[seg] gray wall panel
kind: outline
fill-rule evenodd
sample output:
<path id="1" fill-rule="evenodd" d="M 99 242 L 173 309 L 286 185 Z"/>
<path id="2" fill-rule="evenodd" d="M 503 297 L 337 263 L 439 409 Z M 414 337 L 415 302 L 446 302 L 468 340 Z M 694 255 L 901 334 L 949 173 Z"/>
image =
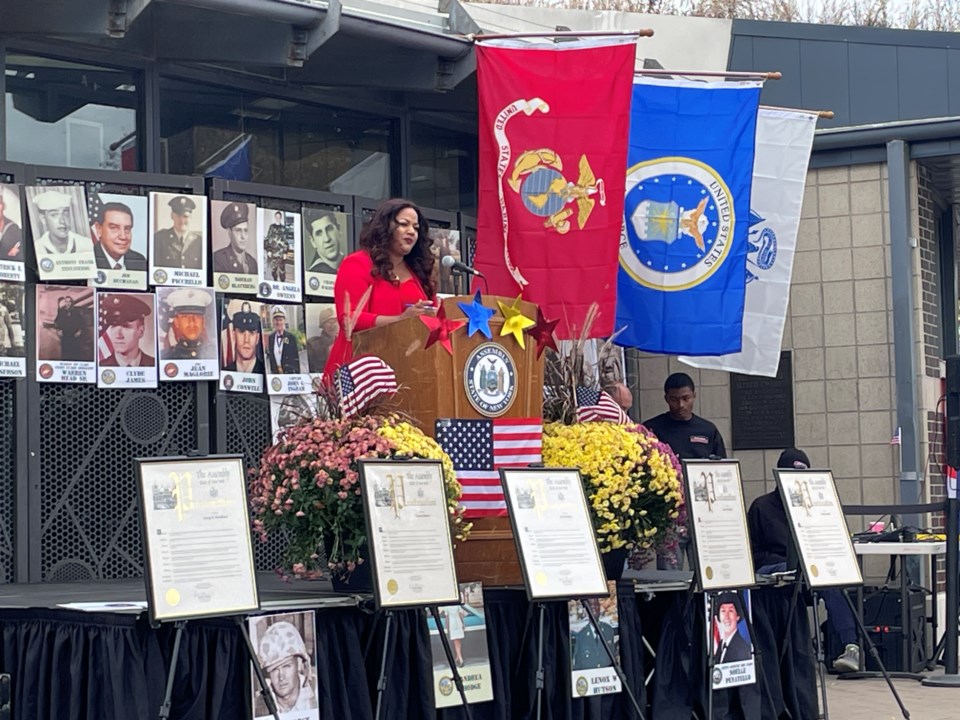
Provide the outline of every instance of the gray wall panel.
<path id="1" fill-rule="evenodd" d="M 948 84 L 946 89 L 949 93 L 948 98 L 948 112 L 949 116 L 956 116 L 960 115 L 960 50 L 951 49 L 947 51 L 947 62 Z"/>
<path id="2" fill-rule="evenodd" d="M 898 94 L 890 91 L 891 84 L 897 76 L 898 68 L 897 61 L 898 55 L 896 47 L 870 44 L 852 44 L 848 45 L 849 65 L 850 124 L 856 125 L 899 120 Z"/>
<path id="3" fill-rule="evenodd" d="M 948 115 L 949 101 L 948 103 L 949 81 L 947 62 L 947 51 L 942 49 L 911 47 L 901 47 L 897 49 L 898 61 L 898 81 L 900 117 L 904 119 L 943 117 Z"/>
<path id="4" fill-rule="evenodd" d="M 733 22 L 729 69 L 738 71 L 779 70 L 784 73 L 783 80 L 765 83 L 761 101 L 767 104 L 833 110 L 836 116 L 833 121 L 821 120 L 820 127 L 836 127 L 960 115 L 960 33 L 950 33 L 745 21 Z"/>
<path id="5" fill-rule="evenodd" d="M 800 47 L 801 72 L 799 106 L 804 108 L 833 110 L 836 115 L 833 124 L 839 126 L 849 124 L 850 112 L 850 101 L 848 84 L 849 66 L 846 43 L 841 43 L 814 41 L 802 41 Z"/>
<path id="6" fill-rule="evenodd" d="M 765 82 L 762 94 L 762 103 L 770 105 L 792 107 L 797 107 L 795 100 L 796 90 L 800 85 L 801 77 L 800 40 L 783 40 L 757 37 L 753 38 L 754 60 L 753 69 L 759 71 L 780 71 L 783 75 L 782 80 Z"/>
<path id="7" fill-rule="evenodd" d="M 753 45 L 756 38 L 748 37 L 738 37 L 734 36 L 731 40 L 731 45 L 728 60 L 728 68 L 748 68 L 753 66 Z"/>

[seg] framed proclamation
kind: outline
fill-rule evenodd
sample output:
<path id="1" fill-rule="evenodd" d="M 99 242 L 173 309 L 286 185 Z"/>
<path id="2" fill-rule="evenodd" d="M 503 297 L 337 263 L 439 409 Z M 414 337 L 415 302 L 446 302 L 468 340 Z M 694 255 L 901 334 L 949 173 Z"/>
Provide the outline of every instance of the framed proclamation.
<path id="1" fill-rule="evenodd" d="M 359 468 L 375 597 L 378 608 L 422 607 L 460 604 L 460 594 L 454 559 L 442 466 L 439 461 L 360 460 Z"/>
<path id="2" fill-rule="evenodd" d="M 579 472 L 575 469 L 512 468 L 499 470 L 529 600 L 567 599 L 609 596 L 609 590 Z"/>
<path id="3" fill-rule="evenodd" d="M 251 541 L 247 496 L 242 456 L 179 457 L 136 460 L 146 572 L 148 606 L 151 620 L 162 622 L 205 617 L 243 614 L 260 610 Z"/>
<path id="4" fill-rule="evenodd" d="M 689 523 L 695 556 L 695 569 L 699 586 L 704 591 L 749 587 L 756 584 L 742 490 L 739 462 L 735 460 L 683 460 Z"/>
<path id="5" fill-rule="evenodd" d="M 842 511 L 831 470 L 807 470 L 775 469 L 774 473 L 781 495 L 804 574 L 812 588 L 859 585 L 863 583 L 848 527 Z"/>

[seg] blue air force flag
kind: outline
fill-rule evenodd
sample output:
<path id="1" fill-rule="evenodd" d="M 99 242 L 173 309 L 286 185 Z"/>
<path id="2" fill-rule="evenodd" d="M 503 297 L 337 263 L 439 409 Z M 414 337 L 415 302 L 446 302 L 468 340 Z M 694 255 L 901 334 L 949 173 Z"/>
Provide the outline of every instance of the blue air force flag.
<path id="1" fill-rule="evenodd" d="M 789 300 L 792 270 L 808 166 L 817 118 L 817 113 L 766 108 L 761 108 L 758 117 L 746 270 L 746 289 L 741 352 L 715 357 L 679 358 L 694 367 L 773 377 L 777 376 L 786 314 Z"/>
<path id="2" fill-rule="evenodd" d="M 751 187 L 760 83 L 700 82 L 643 79 L 635 81 L 633 89 L 624 222 L 620 246 L 616 323 L 618 344 L 663 354 L 716 355 L 740 351 Z"/>

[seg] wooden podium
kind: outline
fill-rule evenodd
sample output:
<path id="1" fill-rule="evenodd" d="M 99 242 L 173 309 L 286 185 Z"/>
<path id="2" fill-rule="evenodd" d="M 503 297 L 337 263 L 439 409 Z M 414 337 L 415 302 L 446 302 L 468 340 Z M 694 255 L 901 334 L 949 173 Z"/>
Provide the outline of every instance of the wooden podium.
<path id="1" fill-rule="evenodd" d="M 420 319 L 412 318 L 354 334 L 354 355 L 372 354 L 381 358 L 395 370 L 399 387 L 397 398 L 401 410 L 409 415 L 421 429 L 432 437 L 435 433 L 435 421 L 440 418 L 481 419 L 493 416 L 480 412 L 469 399 L 465 377 L 467 363 L 477 348 L 485 344 L 494 344 L 511 357 L 516 370 L 516 394 L 511 404 L 496 417 L 542 419 L 543 360 L 537 358 L 536 341 L 525 336 L 525 348 L 521 348 L 512 334 L 499 337 L 504 320 L 496 302 L 513 303 L 515 299 L 485 295 L 483 305 L 498 311 L 489 321 L 493 339 L 489 340 L 479 332 L 468 338 L 466 326 L 452 335 L 452 356 L 438 343 L 424 349 L 430 331 Z M 458 544 L 455 553 L 460 581 L 480 581 L 488 585 L 522 585 L 522 578 L 508 517 L 474 518 L 473 531 L 467 541 Z M 463 319 L 464 315 L 457 302 L 472 303 L 473 296 L 446 297 L 442 302 L 448 319 Z M 521 301 L 520 307 L 525 317 L 536 318 L 536 304 Z"/>

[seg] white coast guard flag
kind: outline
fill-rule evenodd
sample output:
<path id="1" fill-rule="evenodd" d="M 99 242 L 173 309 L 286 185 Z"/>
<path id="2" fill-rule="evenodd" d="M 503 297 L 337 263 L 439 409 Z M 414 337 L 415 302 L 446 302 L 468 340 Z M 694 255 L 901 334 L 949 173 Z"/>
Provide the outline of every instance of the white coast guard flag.
<path id="1" fill-rule="evenodd" d="M 758 116 L 752 190 L 746 287 L 741 352 L 718 356 L 680 357 L 681 361 L 693 367 L 772 377 L 777 375 L 786 312 L 789 300 L 791 276 L 808 166 L 817 118 L 816 113 L 760 108 Z"/>

